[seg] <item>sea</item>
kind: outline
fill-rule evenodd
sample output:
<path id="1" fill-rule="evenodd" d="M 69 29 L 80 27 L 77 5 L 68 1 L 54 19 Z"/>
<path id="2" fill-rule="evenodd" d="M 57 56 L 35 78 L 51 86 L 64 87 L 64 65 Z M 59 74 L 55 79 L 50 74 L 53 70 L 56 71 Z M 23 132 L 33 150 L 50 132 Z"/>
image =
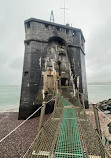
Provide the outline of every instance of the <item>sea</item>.
<path id="1" fill-rule="evenodd" d="M 18 112 L 19 108 L 20 96 L 21 86 L 13 85 L 14 86 L 10 85 L 7 85 L 3 86 L 4 85 L 0 86 L 0 112 Z M 88 85 L 88 98 L 91 103 L 97 103 L 104 100 L 111 99 L 111 85 Z"/>

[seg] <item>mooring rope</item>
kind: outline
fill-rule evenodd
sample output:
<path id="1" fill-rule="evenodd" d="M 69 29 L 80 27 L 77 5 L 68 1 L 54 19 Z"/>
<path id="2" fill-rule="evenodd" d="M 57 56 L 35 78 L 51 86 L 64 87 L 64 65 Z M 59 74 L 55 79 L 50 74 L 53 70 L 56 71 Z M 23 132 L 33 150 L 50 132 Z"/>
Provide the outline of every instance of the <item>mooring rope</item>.
<path id="1" fill-rule="evenodd" d="M 25 120 L 14 129 L 4 137 L 0 140 L 0 143 L 3 141 L 15 131 L 21 126 L 28 120 L 36 113 L 43 107 L 41 106 L 33 113 Z M 48 103 L 55 98 L 55 96 L 47 102 L 46 101 L 46 105 Z"/>

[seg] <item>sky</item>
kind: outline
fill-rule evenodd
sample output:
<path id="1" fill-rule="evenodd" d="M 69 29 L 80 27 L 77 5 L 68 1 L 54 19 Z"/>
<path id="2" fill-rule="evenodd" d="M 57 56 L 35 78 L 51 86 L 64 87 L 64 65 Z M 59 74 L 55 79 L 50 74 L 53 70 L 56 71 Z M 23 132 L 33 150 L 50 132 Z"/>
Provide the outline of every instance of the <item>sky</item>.
<path id="1" fill-rule="evenodd" d="M 55 11 L 54 12 L 54 17 L 56 23 L 64 24 L 64 17 L 63 10 L 61 9 L 64 5 L 64 0 L 0 0 L 0 85 L 21 85 L 24 55 L 24 42 L 25 38 L 24 21 L 25 20 L 32 17 L 49 21 L 50 17 L 51 10 Z M 111 0 L 65 0 L 66 7 L 70 10 L 66 10 L 66 23 L 68 23 L 74 27 L 80 28 L 83 32 L 86 41 L 85 44 L 86 73 L 88 82 L 111 82 Z"/>

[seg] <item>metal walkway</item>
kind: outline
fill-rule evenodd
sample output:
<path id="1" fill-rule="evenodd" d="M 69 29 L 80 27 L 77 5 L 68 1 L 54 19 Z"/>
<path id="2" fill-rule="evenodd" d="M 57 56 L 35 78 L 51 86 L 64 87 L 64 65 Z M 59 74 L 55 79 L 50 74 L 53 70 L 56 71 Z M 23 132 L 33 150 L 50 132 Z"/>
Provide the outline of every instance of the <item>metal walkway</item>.
<path id="1" fill-rule="evenodd" d="M 78 127 L 77 125 L 75 111 L 73 106 L 64 98 L 59 95 L 58 96 L 58 102 L 52 115 L 49 119 L 45 125 L 41 130 L 31 147 L 27 152 L 24 157 L 25 158 L 30 158 L 28 157 L 35 158 L 53 157 L 57 158 L 61 157 L 62 158 L 83 158 L 82 148 L 81 145 L 79 135 Z"/>
<path id="2" fill-rule="evenodd" d="M 64 110 L 64 111 L 61 127 L 59 137 L 57 143 L 55 154 L 55 158 L 60 158 L 58 157 L 64 158 L 68 157 L 75 158 L 83 158 L 82 148 L 81 145 L 80 141 L 78 128 L 76 118 L 75 111 L 71 104 L 71 103 L 68 102 L 65 98 L 61 97 L 61 102 L 64 107 L 67 107 Z"/>
<path id="3" fill-rule="evenodd" d="M 35 140 L 24 156 L 24 158 L 90 158 L 94 157 L 97 158 L 109 158 L 108 156 L 104 157 L 104 153 L 102 157 L 100 148 L 101 149 L 98 137 L 97 136 L 88 120 L 84 110 L 83 109 L 81 104 L 78 99 L 74 98 L 73 99 L 73 100 L 69 98 L 69 101 L 63 97 L 59 94 L 57 98 L 57 102 L 54 108 L 54 110 L 50 117 L 43 127 L 42 127 Z M 83 145 L 86 144 L 85 146 Z"/>
<path id="4" fill-rule="evenodd" d="M 55 158 L 64 158 L 68 157 L 75 158 L 83 158 L 83 155 L 80 141 L 78 128 L 76 120 L 75 111 L 73 108 L 65 108 L 64 111 L 64 113 L 61 126 L 59 137 L 57 143 L 55 154 Z"/>

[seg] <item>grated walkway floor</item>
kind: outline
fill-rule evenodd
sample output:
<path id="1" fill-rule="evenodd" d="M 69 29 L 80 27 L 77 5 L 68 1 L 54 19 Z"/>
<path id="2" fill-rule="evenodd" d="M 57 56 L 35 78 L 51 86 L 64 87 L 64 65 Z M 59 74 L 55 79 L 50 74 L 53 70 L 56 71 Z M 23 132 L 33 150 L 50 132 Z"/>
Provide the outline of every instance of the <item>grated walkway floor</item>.
<path id="1" fill-rule="evenodd" d="M 81 144 L 79 134 L 76 118 L 75 112 L 74 108 L 64 108 L 64 112 L 61 126 L 59 137 L 57 143 L 55 154 L 55 158 L 83 158 L 83 156 Z M 71 105 L 68 101 L 63 98 L 61 98 L 61 102 L 63 105 L 64 106 L 71 106 Z"/>
<path id="2" fill-rule="evenodd" d="M 54 110 L 50 117 L 37 136 L 35 140 L 29 149 L 24 156 L 24 158 L 43 158 L 47 157 L 64 158 L 84 158 L 83 153 L 87 152 L 87 154 L 91 156 L 89 157 L 95 157 L 92 155 L 101 155 L 100 144 L 98 141 L 98 138 L 92 127 L 92 126 L 88 120 L 84 110 L 82 106 L 79 101 L 80 100 L 69 98 L 70 102 L 66 99 L 65 98 L 58 95 L 58 100 Z M 86 145 L 84 148 L 84 144 Z"/>

